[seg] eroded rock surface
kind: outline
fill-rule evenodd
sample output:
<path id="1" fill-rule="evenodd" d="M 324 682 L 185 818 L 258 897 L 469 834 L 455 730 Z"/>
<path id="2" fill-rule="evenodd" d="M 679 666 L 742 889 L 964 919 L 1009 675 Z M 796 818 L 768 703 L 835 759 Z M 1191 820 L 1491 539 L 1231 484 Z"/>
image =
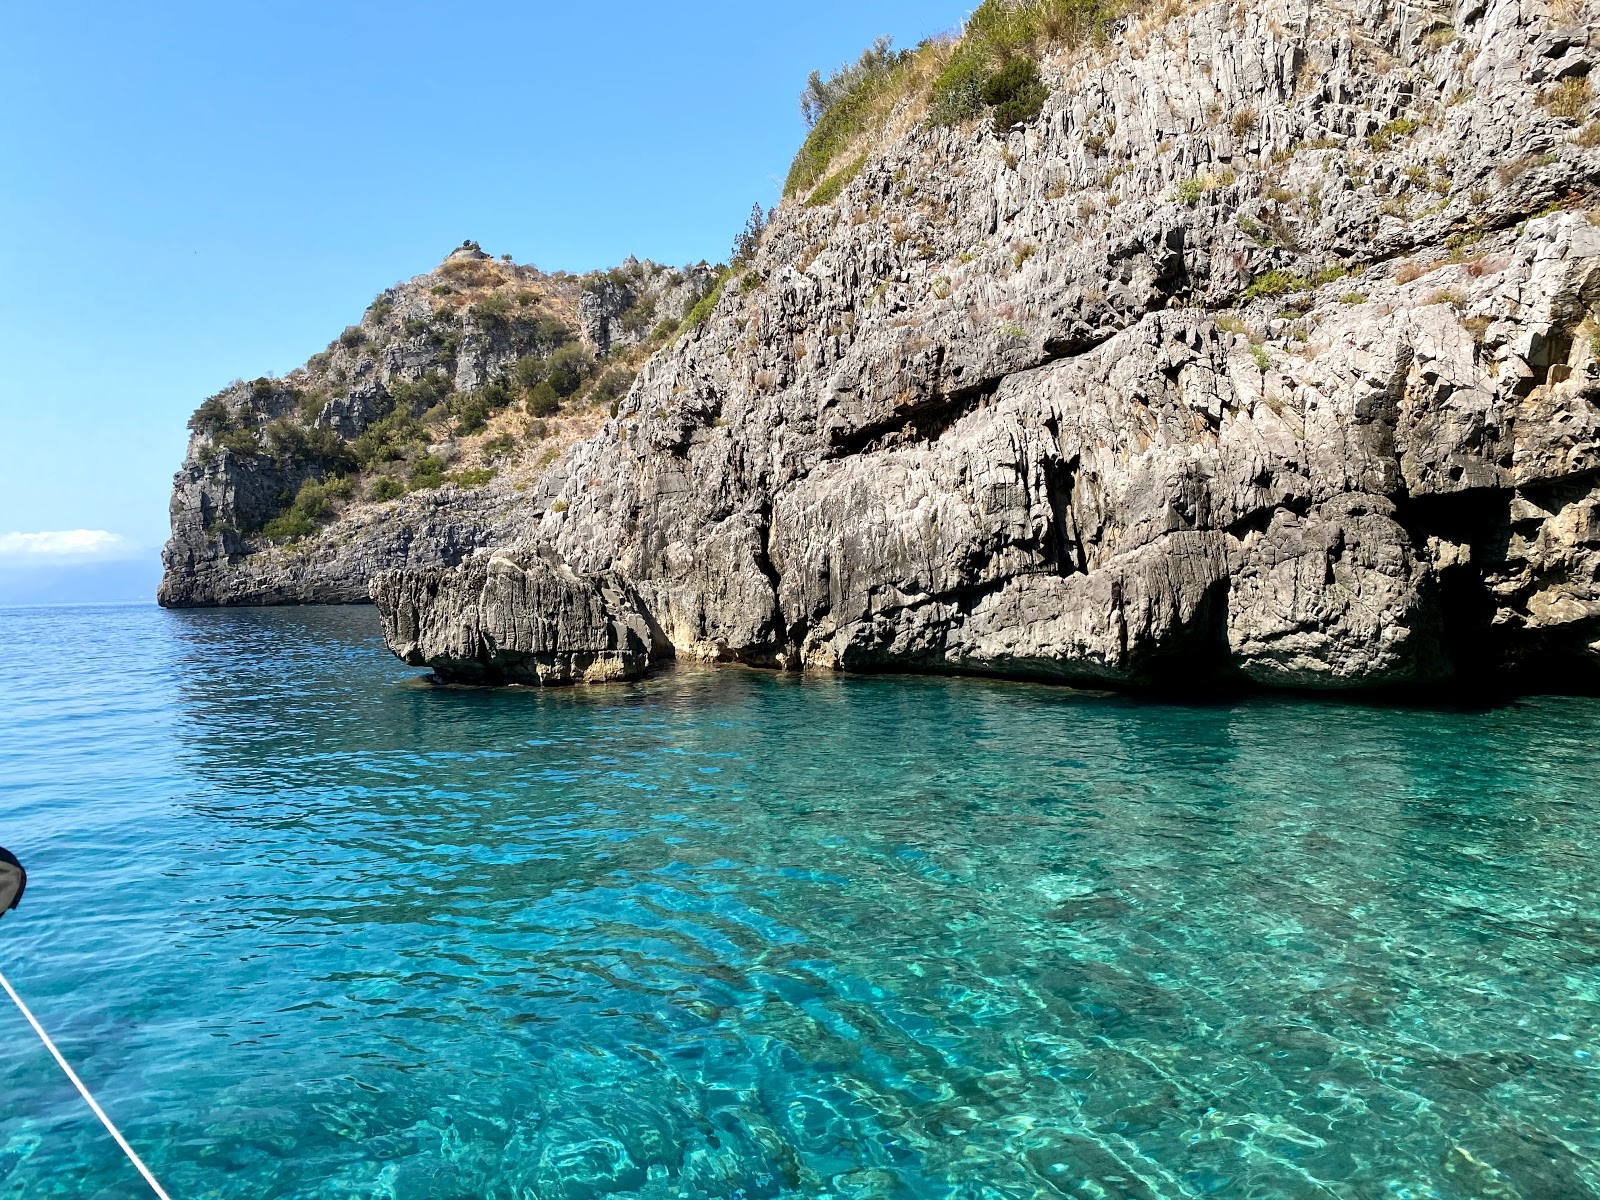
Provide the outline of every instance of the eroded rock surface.
<path id="1" fill-rule="evenodd" d="M 642 675 L 650 664 L 652 637 L 650 624 L 625 581 L 613 575 L 578 576 L 547 547 L 523 552 L 479 553 L 452 567 L 384 571 L 372 581 L 371 593 L 381 618 L 386 642 L 400 658 L 411 665 L 431 667 L 439 677 L 455 682 L 552 686 L 633 679 Z"/>

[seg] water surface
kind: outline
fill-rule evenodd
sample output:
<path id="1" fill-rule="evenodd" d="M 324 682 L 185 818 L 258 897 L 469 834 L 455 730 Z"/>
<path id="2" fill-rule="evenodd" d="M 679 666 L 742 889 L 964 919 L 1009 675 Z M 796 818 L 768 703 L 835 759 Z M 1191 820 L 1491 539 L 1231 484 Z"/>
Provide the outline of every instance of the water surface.
<path id="1" fill-rule="evenodd" d="M 803 681 L 741 670 L 678 671 L 635 686 L 538 694 L 434 688 L 383 652 L 370 609 L 197 612 L 111 607 L 0 611 L 9 658 L 0 697 L 0 837 L 33 872 L 25 907 L 0 924 L 0 962 L 178 1200 L 739 1198 L 1600 1197 L 1600 702 L 1551 698 L 1480 713 L 1421 711 L 1280 698 L 1185 708 L 998 682 L 894 678 Z M 136 1197 L 141 1185 L 13 1011 L 0 1011 L 0 1197 Z"/>

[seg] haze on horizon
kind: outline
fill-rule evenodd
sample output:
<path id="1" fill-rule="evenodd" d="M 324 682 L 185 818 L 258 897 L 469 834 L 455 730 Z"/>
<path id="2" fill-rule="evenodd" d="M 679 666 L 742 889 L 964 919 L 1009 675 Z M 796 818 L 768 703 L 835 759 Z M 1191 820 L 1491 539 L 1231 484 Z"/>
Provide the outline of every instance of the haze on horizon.
<path id="1" fill-rule="evenodd" d="M 898 0 L 813 5 L 802 15 L 715 4 L 666 9 L 630 2 L 602 9 L 543 4 L 287 3 L 252 12 L 184 1 L 137 9 L 96 2 L 9 7 L 0 65 L 0 269 L 11 283 L 0 296 L 0 417 L 14 452 L 0 480 L 0 603 L 145 598 L 154 587 L 156 554 L 167 533 L 168 486 L 184 452 L 187 418 L 202 399 L 233 379 L 288 372 L 324 346 L 385 287 L 430 268 L 466 237 L 550 271 L 605 268 L 632 254 L 674 264 L 723 258 L 752 203 L 773 204 L 805 129 L 796 100 L 809 71 L 849 60 L 880 33 L 909 45 L 965 15 Z"/>

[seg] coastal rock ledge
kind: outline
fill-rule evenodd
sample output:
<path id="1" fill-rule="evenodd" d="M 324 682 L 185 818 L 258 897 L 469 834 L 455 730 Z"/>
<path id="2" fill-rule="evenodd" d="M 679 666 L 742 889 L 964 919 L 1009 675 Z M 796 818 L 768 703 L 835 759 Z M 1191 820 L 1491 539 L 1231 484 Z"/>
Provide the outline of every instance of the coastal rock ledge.
<path id="1" fill-rule="evenodd" d="M 652 628 L 624 582 L 612 573 L 580 577 L 548 549 L 477 554 L 456 567 L 384 571 L 373 580 L 370 593 L 380 613 L 385 641 L 407 664 L 432 667 L 437 675 L 450 682 L 546 686 L 637 679 L 651 661 Z"/>

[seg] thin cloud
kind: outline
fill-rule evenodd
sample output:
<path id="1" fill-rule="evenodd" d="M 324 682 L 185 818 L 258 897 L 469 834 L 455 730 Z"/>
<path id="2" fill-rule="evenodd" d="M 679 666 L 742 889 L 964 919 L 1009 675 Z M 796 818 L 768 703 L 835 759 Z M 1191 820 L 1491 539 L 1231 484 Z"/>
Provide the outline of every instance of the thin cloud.
<path id="1" fill-rule="evenodd" d="M 102 530 L 69 530 L 60 531 L 0 533 L 0 565 L 20 566 L 125 560 L 135 556 L 138 550 L 129 540 L 117 534 Z"/>

